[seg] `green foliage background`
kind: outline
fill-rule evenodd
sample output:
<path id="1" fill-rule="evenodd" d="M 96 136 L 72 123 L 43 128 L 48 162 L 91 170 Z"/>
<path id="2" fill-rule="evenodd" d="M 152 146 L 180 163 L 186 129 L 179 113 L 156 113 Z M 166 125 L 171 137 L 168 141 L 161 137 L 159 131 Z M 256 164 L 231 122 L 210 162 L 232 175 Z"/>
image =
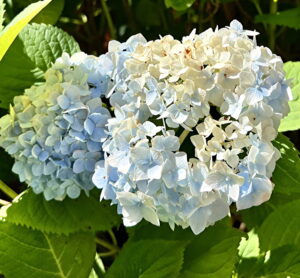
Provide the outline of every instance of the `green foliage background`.
<path id="1" fill-rule="evenodd" d="M 191 231 L 178 228 L 173 232 L 165 223 L 159 228 L 143 222 L 133 228 L 124 229 L 114 206 L 98 201 L 99 193 L 96 189 L 89 197 L 83 196 L 76 200 L 54 201 L 46 202 L 41 195 L 35 195 L 10 172 L 12 161 L 4 151 L 0 150 L 0 216 L 0 277 L 11 278 L 167 278 L 209 278 L 300 277 L 300 161 L 299 157 L 300 141 L 299 137 L 300 119 L 300 34 L 300 0 L 106 0 L 54 0 L 33 4 L 35 0 L 0 0 L 0 115 L 5 114 L 13 97 L 23 93 L 24 89 L 43 81 L 43 74 L 63 52 L 74 53 L 81 50 L 91 54 L 99 55 L 107 50 L 108 41 L 112 39 L 125 40 L 131 35 L 140 32 L 148 39 L 156 39 L 159 35 L 172 34 L 176 39 L 186 35 L 194 28 L 199 32 L 211 27 L 228 25 L 233 18 L 241 21 L 246 29 L 255 29 L 259 32 L 258 43 L 268 46 L 286 62 L 284 68 L 291 81 L 294 98 L 290 103 L 291 112 L 281 123 L 279 135 L 274 143 L 282 154 L 272 178 L 275 188 L 271 200 L 263 205 L 239 212 L 232 208 L 231 216 L 211 227 L 198 236 L 193 235 Z M 6 187 L 5 183 L 20 195 L 15 198 L 15 193 Z M 4 56 L 1 61 L 1 52 Z"/>

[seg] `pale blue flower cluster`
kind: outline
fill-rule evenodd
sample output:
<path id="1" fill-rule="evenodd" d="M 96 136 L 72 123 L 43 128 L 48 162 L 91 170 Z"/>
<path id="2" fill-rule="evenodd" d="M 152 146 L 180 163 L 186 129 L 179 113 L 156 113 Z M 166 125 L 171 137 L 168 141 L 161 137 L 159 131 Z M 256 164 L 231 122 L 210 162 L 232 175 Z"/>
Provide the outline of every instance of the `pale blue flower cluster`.
<path id="1" fill-rule="evenodd" d="M 93 188 L 92 177 L 96 162 L 103 159 L 102 145 L 107 136 L 105 124 L 110 117 L 110 112 L 103 105 L 100 97 L 108 90 L 110 80 L 106 73 L 107 63 L 103 63 L 103 59 L 87 55 L 83 53 L 78 53 L 71 57 L 65 53 L 46 73 L 44 83 L 26 90 L 25 94 L 14 98 L 14 104 L 10 109 L 10 114 L 0 118 L 0 144 L 9 154 L 15 158 L 15 163 L 12 171 L 19 175 L 20 180 L 27 183 L 35 193 L 43 193 L 47 200 L 54 199 L 61 200 L 68 196 L 72 198 L 77 198 L 83 189 L 86 193 Z"/>
<path id="2" fill-rule="evenodd" d="M 280 156 L 278 150 L 270 143 L 276 137 L 280 119 L 289 112 L 288 102 L 292 97 L 282 69 L 282 60 L 267 48 L 258 46 L 255 39 L 257 32 L 244 30 L 239 21 L 232 21 L 229 27 L 215 30 L 210 29 L 198 35 L 193 32 L 181 41 L 176 40 L 171 36 L 166 36 L 154 41 L 147 42 L 141 35 L 134 36 L 123 44 L 112 42 L 109 47 L 109 52 L 104 55 L 113 65 L 115 69 L 111 71 L 112 86 L 106 93 L 114 110 L 114 117 L 108 120 L 109 137 L 103 145 L 106 160 L 97 163 L 93 181 L 96 186 L 102 189 L 102 198 L 111 200 L 117 205 L 126 226 L 136 225 L 143 218 L 158 226 L 160 221 L 168 222 L 172 229 L 178 224 L 184 228 L 190 227 L 196 235 L 216 221 L 225 217 L 229 212 L 229 206 L 234 202 L 239 210 L 258 205 L 270 198 L 274 186 L 270 179 L 276 163 Z"/>
<path id="3" fill-rule="evenodd" d="M 257 46 L 256 41 L 257 32 L 245 30 L 239 22 L 234 19 L 228 27 L 214 30 L 209 29 L 200 34 L 193 33 L 179 41 L 168 35 L 157 40 L 148 42 L 141 34 L 130 37 L 124 44 L 113 40 L 109 44 L 109 51 L 98 58 L 80 52 L 71 57 L 64 55 L 46 72 L 46 83 L 26 90 L 25 94 L 15 98 L 11 113 L 0 120 L 0 143 L 16 160 L 13 170 L 37 193 L 43 192 L 46 199 L 62 199 L 67 195 L 72 198 L 78 197 L 81 190 L 88 191 L 94 186 L 102 189 L 101 198 L 107 199 L 116 204 L 126 226 L 132 226 L 144 219 L 156 225 L 167 221 L 172 229 L 179 225 L 184 228 L 190 227 L 195 234 L 199 234 L 208 226 L 230 214 L 230 205 L 235 203 L 238 209 L 244 209 L 261 204 L 269 199 L 274 186 L 270 179 L 276 163 L 280 156 L 279 151 L 271 144 L 277 135 L 280 121 L 289 111 L 288 102 L 291 98 L 291 92 L 283 73 L 282 60 L 265 47 Z M 105 97 L 109 100 L 112 117 L 101 101 Z"/>

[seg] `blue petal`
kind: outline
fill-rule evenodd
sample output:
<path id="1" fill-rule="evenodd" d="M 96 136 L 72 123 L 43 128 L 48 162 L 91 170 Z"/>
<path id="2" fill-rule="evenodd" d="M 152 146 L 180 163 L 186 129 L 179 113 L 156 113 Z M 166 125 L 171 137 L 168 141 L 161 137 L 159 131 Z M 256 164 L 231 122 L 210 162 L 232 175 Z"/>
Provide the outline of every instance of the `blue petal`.
<path id="1" fill-rule="evenodd" d="M 57 102 L 60 107 L 65 110 L 69 108 L 70 104 L 70 102 L 69 98 L 64 95 L 60 95 L 57 99 Z"/>
<path id="2" fill-rule="evenodd" d="M 87 118 L 84 123 L 84 127 L 88 134 L 91 135 L 92 135 L 93 132 L 95 128 L 95 124 L 94 123 L 91 119 Z"/>
<path id="3" fill-rule="evenodd" d="M 46 151 L 42 151 L 39 155 L 38 159 L 43 162 L 47 160 L 49 157 L 49 153 Z"/>
<path id="4" fill-rule="evenodd" d="M 85 171 L 85 160 L 83 159 L 78 159 L 74 162 L 73 167 L 73 169 L 74 173 L 78 173 L 77 174 L 82 172 Z"/>
<path id="5" fill-rule="evenodd" d="M 97 152 L 101 150 L 101 146 L 102 144 L 98 142 L 95 142 L 91 140 L 89 140 L 88 139 L 87 144 L 88 151 L 93 152 Z"/>
<path id="6" fill-rule="evenodd" d="M 67 189 L 67 194 L 71 199 L 75 199 L 79 197 L 80 195 L 80 191 L 81 191 L 79 187 L 75 185 L 71 185 L 73 186 L 69 186 Z"/>

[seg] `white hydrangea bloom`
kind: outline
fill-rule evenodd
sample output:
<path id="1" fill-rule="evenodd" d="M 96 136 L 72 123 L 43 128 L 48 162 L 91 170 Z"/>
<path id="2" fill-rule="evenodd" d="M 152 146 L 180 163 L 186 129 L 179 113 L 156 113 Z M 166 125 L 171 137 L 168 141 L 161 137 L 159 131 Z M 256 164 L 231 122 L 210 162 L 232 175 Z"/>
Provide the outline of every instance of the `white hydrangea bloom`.
<path id="1" fill-rule="evenodd" d="M 109 139 L 104 143 L 103 148 L 107 156 L 105 163 L 98 163 L 93 181 L 102 190 L 102 198 L 110 199 L 119 206 L 119 212 L 123 214 L 125 225 L 133 225 L 143 218 L 158 226 L 159 221 L 168 222 L 173 229 L 175 225 L 190 227 L 196 235 L 216 221 L 226 216 L 232 203 L 236 203 L 239 210 L 260 204 L 270 198 L 273 187 L 270 179 L 280 154 L 270 142 L 276 137 L 280 121 L 289 111 L 288 102 L 291 98 L 291 93 L 284 76 L 282 60 L 265 47 L 257 46 L 255 37 L 257 32 L 244 30 L 240 23 L 235 20 L 228 27 L 214 30 L 210 29 L 200 34 L 193 33 L 179 41 L 169 35 L 148 43 L 141 35 L 132 36 L 125 44 L 111 42 L 108 53 L 101 59 L 108 59 L 113 66 L 111 73 L 112 85 L 106 93 L 114 110 L 114 117 L 108 120 Z"/>

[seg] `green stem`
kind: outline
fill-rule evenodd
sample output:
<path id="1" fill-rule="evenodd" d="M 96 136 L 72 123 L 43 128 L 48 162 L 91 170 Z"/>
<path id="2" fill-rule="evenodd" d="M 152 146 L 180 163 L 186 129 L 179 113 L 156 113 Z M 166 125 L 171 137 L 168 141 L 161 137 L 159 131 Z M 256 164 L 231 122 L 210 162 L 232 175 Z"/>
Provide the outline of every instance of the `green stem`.
<path id="1" fill-rule="evenodd" d="M 0 190 L 2 191 L 8 196 L 13 199 L 19 195 L 7 185 L 1 180 L 0 181 Z"/>
<path id="2" fill-rule="evenodd" d="M 97 243 L 102 246 L 109 250 L 113 250 L 118 249 L 118 247 L 102 239 L 98 238 L 96 238 L 96 243 Z"/>
<path id="3" fill-rule="evenodd" d="M 167 29 L 168 31 L 168 24 L 165 14 L 165 7 L 163 1 L 161 1 L 159 0 L 158 3 L 158 8 L 162 22 L 163 29 L 166 31 Z"/>
<path id="4" fill-rule="evenodd" d="M 270 24 L 269 27 L 269 46 L 272 51 L 274 51 L 275 47 L 276 37 L 275 31 L 276 33 L 276 25 L 274 24 Z M 270 14 L 275 14 L 277 11 L 278 6 L 277 1 L 278 0 L 271 0 L 270 5 Z"/>
<path id="5" fill-rule="evenodd" d="M 258 0 L 252 0 L 253 3 L 259 15 L 262 15 L 263 13 Z M 263 25 L 265 29 L 266 30 L 267 30 L 267 26 L 264 22 Z"/>
<path id="6" fill-rule="evenodd" d="M 191 131 L 185 130 L 184 130 L 179 137 L 179 141 L 180 145 L 181 145 L 189 133 Z"/>
<path id="7" fill-rule="evenodd" d="M 106 3 L 106 0 L 101 0 L 101 4 L 107 21 L 108 25 L 108 26 L 110 33 L 112 39 L 116 39 L 117 35 L 116 30 L 114 25 L 110 14 L 109 11 L 108 7 Z"/>
<path id="8" fill-rule="evenodd" d="M 108 230 L 108 232 L 112 240 L 114 246 L 118 246 L 117 240 L 112 230 L 110 230 L 112 229 Z"/>
<path id="9" fill-rule="evenodd" d="M 111 250 L 111 251 L 100 253 L 97 254 L 101 257 L 107 257 L 115 255 L 115 254 L 119 252 L 116 250 Z"/>
<path id="10" fill-rule="evenodd" d="M 263 13 L 259 3 L 258 0 L 254 0 L 251 2 L 253 2 L 257 11 L 261 16 Z"/>

